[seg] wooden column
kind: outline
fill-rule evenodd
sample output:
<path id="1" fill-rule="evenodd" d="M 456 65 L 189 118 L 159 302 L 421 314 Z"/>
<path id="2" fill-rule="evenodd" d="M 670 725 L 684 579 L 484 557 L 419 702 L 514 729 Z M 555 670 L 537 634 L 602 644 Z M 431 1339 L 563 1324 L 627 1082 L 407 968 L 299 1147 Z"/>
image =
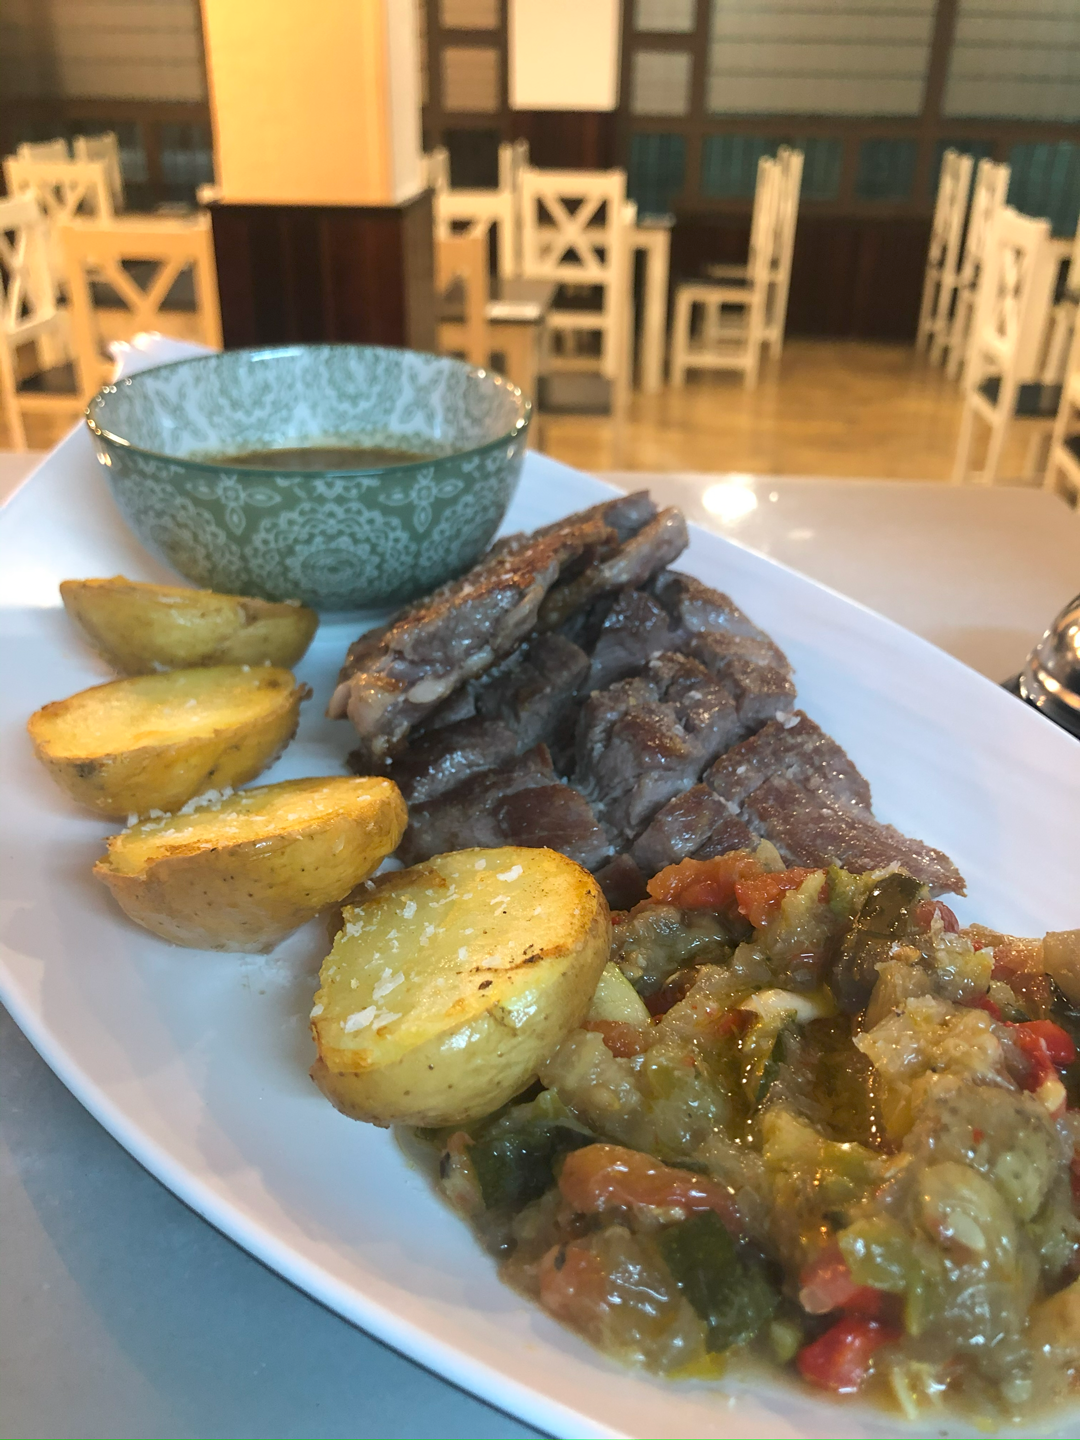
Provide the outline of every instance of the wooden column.
<path id="1" fill-rule="evenodd" d="M 414 8 L 397 0 L 260 0 L 203 0 L 202 9 L 219 195 L 212 209 L 224 338 L 227 346 L 333 340 L 434 347 L 433 270 L 430 196 L 421 191 L 419 72 Z"/>

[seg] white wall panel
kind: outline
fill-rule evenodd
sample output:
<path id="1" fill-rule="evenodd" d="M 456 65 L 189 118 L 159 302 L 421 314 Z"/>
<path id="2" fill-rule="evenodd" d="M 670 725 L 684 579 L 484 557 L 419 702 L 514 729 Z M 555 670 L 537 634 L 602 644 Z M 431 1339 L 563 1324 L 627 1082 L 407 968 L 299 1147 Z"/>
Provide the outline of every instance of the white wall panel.
<path id="1" fill-rule="evenodd" d="M 621 6 L 618 0 L 509 0 L 509 85 L 510 107 L 522 110 L 614 110 L 617 105 Z"/>

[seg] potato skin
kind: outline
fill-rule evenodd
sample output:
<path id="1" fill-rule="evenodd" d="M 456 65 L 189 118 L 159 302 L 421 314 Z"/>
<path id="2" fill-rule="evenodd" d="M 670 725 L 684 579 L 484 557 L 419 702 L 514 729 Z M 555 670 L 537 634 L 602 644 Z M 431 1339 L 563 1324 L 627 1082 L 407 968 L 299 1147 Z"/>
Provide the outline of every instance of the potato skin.
<path id="1" fill-rule="evenodd" d="M 586 1015 L 595 987 L 610 953 L 611 929 L 608 908 L 594 877 L 560 854 L 565 873 L 553 875 L 546 898 L 555 912 L 584 917 L 576 925 L 568 919 L 565 943 L 545 950 L 532 984 L 518 990 L 511 1001 L 497 1003 L 454 1026 L 451 1016 L 462 1002 L 452 1000 L 445 1022 L 425 1040 L 385 1063 L 366 1061 L 363 1055 L 348 1056 L 328 1042 L 316 1020 L 312 1029 L 321 1053 L 310 1073 L 318 1088 L 345 1116 L 385 1126 L 392 1124 L 431 1126 L 464 1123 L 490 1113 L 522 1090 L 561 1041 Z M 485 853 L 495 856 L 550 856 L 555 852 L 509 848 Z M 520 953 L 526 955 L 530 932 L 528 906 L 520 914 Z M 477 926 L 461 927 L 462 937 L 480 926 L 483 912 L 479 907 L 473 916 Z M 417 866 L 419 887 L 429 866 Z M 459 937 L 451 933 L 446 943 L 455 946 Z M 465 851 L 460 856 L 484 855 L 484 851 Z M 392 877 L 398 886 L 409 871 Z"/>
<path id="2" fill-rule="evenodd" d="M 407 823 L 406 806 L 396 786 L 386 778 L 335 780 L 294 781 L 243 792 L 246 801 L 273 792 L 290 792 L 302 810 L 304 792 L 328 783 L 349 792 L 338 813 L 298 823 L 270 837 L 230 842 L 229 837 L 202 833 L 197 848 L 152 859 L 139 874 L 123 874 L 110 863 L 125 837 L 110 837 L 108 854 L 94 866 L 94 876 L 106 884 L 125 913 L 143 927 L 173 944 L 204 950 L 263 953 L 321 910 L 336 903 L 370 875 L 398 845 Z"/>
<path id="3" fill-rule="evenodd" d="M 282 752 L 297 730 L 300 702 L 311 694 L 308 686 L 298 685 L 289 671 L 264 666 L 249 672 L 261 690 L 273 692 L 271 703 L 260 703 L 244 721 L 214 728 L 203 734 L 183 735 L 172 743 L 165 741 L 126 748 L 120 743 L 106 751 L 88 744 L 85 755 L 56 754 L 47 732 L 88 697 L 125 686 L 174 681 L 189 676 L 222 676 L 222 684 L 242 672 L 240 667 L 216 667 L 114 681 L 45 706 L 31 717 L 27 725 L 37 755 L 57 783 L 78 803 L 113 819 L 147 815 L 150 810 L 172 811 L 209 789 L 235 788 L 256 777 Z"/>
<path id="4" fill-rule="evenodd" d="M 106 660 L 121 674 L 138 675 L 179 668 L 232 664 L 273 665 L 291 669 L 304 655 L 318 626 L 317 613 L 294 602 L 273 603 L 258 598 L 220 594 L 216 592 L 135 582 L 119 577 L 63 581 L 59 589 L 67 613 Z"/>

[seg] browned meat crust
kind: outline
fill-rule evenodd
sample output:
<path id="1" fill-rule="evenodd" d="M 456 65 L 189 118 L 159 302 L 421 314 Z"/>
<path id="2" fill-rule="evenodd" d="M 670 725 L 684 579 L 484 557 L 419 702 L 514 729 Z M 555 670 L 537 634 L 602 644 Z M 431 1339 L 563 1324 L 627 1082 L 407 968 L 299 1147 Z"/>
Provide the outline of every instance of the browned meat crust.
<path id="1" fill-rule="evenodd" d="M 578 727 L 574 784 L 589 798 L 616 846 L 621 848 L 641 830 L 661 805 L 696 781 L 704 767 L 742 734 L 734 699 L 729 690 L 694 659 L 673 653 L 652 658 L 640 675 L 593 693 L 585 704 Z"/>
<path id="2" fill-rule="evenodd" d="M 414 735 L 405 751 L 386 766 L 371 766 L 362 750 L 349 755 L 350 766 L 359 773 L 384 774 L 396 782 L 409 806 L 434 800 L 479 772 L 499 767 L 540 743 L 557 744 L 567 723 L 572 744 L 574 698 L 589 666 L 588 657 L 573 643 L 558 634 L 537 636 L 450 701 L 468 717 L 441 725 L 442 709 L 431 717 L 427 726 Z"/>
<path id="3" fill-rule="evenodd" d="M 334 718 L 349 717 L 360 735 L 360 751 L 372 765 L 401 750 L 412 728 L 440 705 L 463 683 L 484 673 L 520 644 L 535 627 L 542 602 L 562 575 L 567 581 L 586 574 L 616 553 L 618 547 L 656 516 L 655 508 L 645 494 L 613 500 L 529 535 L 503 539 L 472 571 L 397 615 L 389 624 L 360 637 L 351 647 L 327 712 Z"/>

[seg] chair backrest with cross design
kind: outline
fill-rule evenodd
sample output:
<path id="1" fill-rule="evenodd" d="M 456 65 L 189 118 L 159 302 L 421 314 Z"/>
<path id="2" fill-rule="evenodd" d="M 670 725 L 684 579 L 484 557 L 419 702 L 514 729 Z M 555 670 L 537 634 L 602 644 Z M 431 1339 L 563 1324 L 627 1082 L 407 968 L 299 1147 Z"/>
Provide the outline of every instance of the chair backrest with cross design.
<path id="1" fill-rule="evenodd" d="M 64 369 L 73 358 L 66 314 L 58 308 L 50 263 L 48 227 L 32 194 L 0 199 L 0 387 L 15 449 L 27 448 L 23 414 L 27 411 L 62 411 L 76 415 L 90 396 L 77 366 L 69 373 Z"/>
<path id="2" fill-rule="evenodd" d="M 554 308 L 548 314 L 548 333 L 583 336 L 593 333 L 600 337 L 599 371 L 611 380 L 625 372 L 629 302 L 627 218 L 624 171 L 554 171 L 529 168 L 521 172 L 522 240 L 522 273 L 526 278 L 555 281 L 563 286 L 596 287 L 600 292 L 600 309 Z M 566 357 L 579 369 L 578 356 Z"/>
<path id="3" fill-rule="evenodd" d="M 1011 177 L 1011 167 L 982 158 L 977 166 L 957 277 L 956 302 L 948 334 L 948 355 L 945 374 L 954 379 L 962 375 L 972 334 L 972 321 L 976 305 L 983 254 L 991 227 L 998 212 L 1005 204 Z"/>
<path id="4" fill-rule="evenodd" d="M 1044 319 L 1037 314 L 1036 287 L 1050 239 L 1050 222 L 1025 216 L 1008 206 L 1001 206 L 995 214 L 985 241 L 977 307 L 972 322 L 972 334 L 964 380 L 964 405 L 953 475 L 956 484 L 972 479 L 991 484 L 997 478 L 1006 432 L 1016 413 L 1021 379 L 1019 368 L 1021 353 L 1027 348 L 1031 329 Z M 978 417 L 989 429 L 986 456 L 981 470 L 973 472 L 970 462 L 974 420 Z"/>
<path id="5" fill-rule="evenodd" d="M 114 209 L 121 212 L 124 208 L 125 200 L 118 139 L 115 132 L 111 131 L 96 135 L 77 135 L 72 142 L 75 161 L 90 162 L 99 161 L 104 164 Z"/>
<path id="6" fill-rule="evenodd" d="M 222 337 L 210 221 L 206 215 L 187 218 L 138 217 L 130 223 L 122 216 L 106 227 L 77 222 L 62 229 L 61 235 L 70 287 L 73 342 L 85 374 L 103 383 L 111 373 L 112 363 L 107 347 L 113 340 L 129 340 L 142 331 L 152 331 L 221 349 Z"/>
<path id="7" fill-rule="evenodd" d="M 971 188 L 972 157 L 949 147 L 943 155 L 929 243 L 917 332 L 916 346 L 917 352 L 928 351 L 932 362 L 939 363 L 944 359 L 959 273 L 961 244 Z"/>

